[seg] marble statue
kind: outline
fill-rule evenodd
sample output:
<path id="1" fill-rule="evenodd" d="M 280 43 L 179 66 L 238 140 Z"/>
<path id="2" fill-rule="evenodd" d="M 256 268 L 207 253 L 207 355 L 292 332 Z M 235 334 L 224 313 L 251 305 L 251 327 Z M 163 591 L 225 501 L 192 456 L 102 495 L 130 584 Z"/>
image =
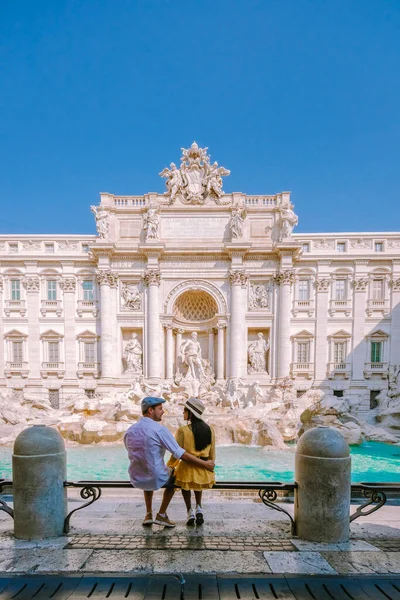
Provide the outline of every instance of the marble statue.
<path id="1" fill-rule="evenodd" d="M 243 391 L 239 389 L 239 385 L 244 385 L 244 382 L 239 378 L 231 378 L 227 380 L 226 386 L 225 397 L 228 402 L 230 407 L 232 410 L 236 407 L 240 407 L 240 406 L 245 404 L 245 397 Z"/>
<path id="2" fill-rule="evenodd" d="M 132 401 L 138 403 L 147 395 L 146 388 L 143 375 L 139 375 L 138 377 L 133 378 L 131 386 L 126 395 L 127 399 Z"/>
<path id="3" fill-rule="evenodd" d="M 251 284 L 249 292 L 249 307 L 251 310 L 264 309 L 268 308 L 269 303 L 268 300 L 268 292 L 265 286 L 261 284 Z"/>
<path id="4" fill-rule="evenodd" d="M 388 371 L 388 398 L 395 398 L 400 396 L 400 384 L 399 379 L 400 369 L 400 365 L 390 365 Z"/>
<path id="5" fill-rule="evenodd" d="M 182 148 L 181 164 L 179 170 L 174 163 L 170 164 L 171 169 L 165 168 L 159 175 L 166 179 L 166 185 L 167 189 L 166 196 L 168 196 L 171 205 L 178 197 L 183 204 L 204 204 L 206 199 L 210 197 L 214 199 L 216 203 L 221 204 L 220 199 L 223 195 L 222 184 L 222 177 L 229 175 L 231 172 L 223 167 L 219 167 L 217 161 L 210 165 L 210 158 L 207 152 L 208 148 L 200 148 L 195 141 L 189 149 Z"/>
<path id="6" fill-rule="evenodd" d="M 182 362 L 186 364 L 190 373 L 192 378 L 200 381 L 205 375 L 204 368 L 202 362 L 202 353 L 200 344 L 198 341 L 196 332 L 192 332 L 190 338 L 181 344 L 180 350 L 182 358 Z"/>
<path id="7" fill-rule="evenodd" d="M 90 208 L 93 213 L 95 217 L 96 225 L 98 236 L 102 239 L 108 239 L 109 220 L 109 216 L 108 212 L 101 208 L 92 205 Z"/>
<path id="8" fill-rule="evenodd" d="M 133 333 L 130 339 L 125 347 L 123 358 L 125 366 L 124 372 L 129 372 L 142 373 L 142 348 L 136 333 Z"/>
<path id="9" fill-rule="evenodd" d="M 244 220 L 246 216 L 246 209 L 238 207 L 233 209 L 230 221 L 230 226 L 232 238 L 241 238 L 243 235 L 243 230 Z"/>
<path id="10" fill-rule="evenodd" d="M 158 214 L 157 209 L 151 206 L 144 215 L 144 221 L 143 228 L 146 232 L 146 239 L 159 239 L 159 224 L 160 218 Z"/>
<path id="11" fill-rule="evenodd" d="M 244 408 L 246 408 L 249 406 L 255 406 L 259 403 L 265 403 L 265 397 L 263 392 L 260 386 L 259 381 L 255 381 L 249 388 L 247 395 L 245 399 Z"/>
<path id="12" fill-rule="evenodd" d="M 261 373 L 267 373 L 266 354 L 269 348 L 269 344 L 264 338 L 263 334 L 259 332 L 255 341 L 251 343 L 248 349 L 248 356 L 249 360 L 248 371 L 249 374 L 258 372 Z"/>
<path id="13" fill-rule="evenodd" d="M 137 287 L 131 284 L 127 283 L 123 283 L 121 293 L 123 307 L 132 310 L 141 310 L 141 300 L 140 293 Z"/>
<path id="14" fill-rule="evenodd" d="M 285 206 L 281 206 L 279 210 L 280 214 L 280 223 L 279 242 L 291 236 L 293 229 L 298 223 L 298 217 L 292 209 L 293 205 L 289 203 Z"/>

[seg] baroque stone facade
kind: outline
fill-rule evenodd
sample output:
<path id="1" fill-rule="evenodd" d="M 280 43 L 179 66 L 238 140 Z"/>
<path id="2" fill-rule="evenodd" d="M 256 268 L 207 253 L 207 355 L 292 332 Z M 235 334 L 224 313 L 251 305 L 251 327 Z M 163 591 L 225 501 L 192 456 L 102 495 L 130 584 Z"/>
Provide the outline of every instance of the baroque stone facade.
<path id="1" fill-rule="evenodd" d="M 3 342 L 0 354 L 0 386 L 46 395 L 60 401 L 80 389 L 91 395 L 98 389 L 129 389 L 133 372 L 142 375 L 149 384 L 164 383 L 179 387 L 185 380 L 193 393 L 200 393 L 202 385 L 240 380 L 245 386 L 260 386 L 265 391 L 289 375 L 299 393 L 313 386 L 361 398 L 365 409 L 379 390 L 388 388 L 388 375 L 400 359 L 400 233 L 296 234 L 293 230 L 298 221 L 288 192 L 257 196 L 223 192 L 223 180 L 231 172 L 210 161 L 207 151 L 194 144 L 182 154 L 180 168 L 173 163 L 160 173 L 166 180 L 166 193 L 137 196 L 100 195 L 100 206 L 91 208 L 96 220 L 98 236 L 0 235 L 0 334 Z"/>

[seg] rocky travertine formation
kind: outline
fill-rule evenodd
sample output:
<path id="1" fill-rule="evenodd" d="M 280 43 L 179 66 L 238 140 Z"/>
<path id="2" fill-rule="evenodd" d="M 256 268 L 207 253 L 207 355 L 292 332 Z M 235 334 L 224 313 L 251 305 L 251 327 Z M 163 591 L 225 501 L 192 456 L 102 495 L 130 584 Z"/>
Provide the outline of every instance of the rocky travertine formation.
<path id="1" fill-rule="evenodd" d="M 336 397 L 319 390 L 309 390 L 298 399 L 292 381 L 288 378 L 274 387 L 267 399 L 258 385 L 243 386 L 240 381 L 230 382 L 224 387 L 216 385 L 202 398 L 207 406 L 207 419 L 214 427 L 218 444 L 239 444 L 269 446 L 280 449 L 286 448 L 285 442 L 296 441 L 303 432 L 319 425 L 327 425 L 338 429 L 345 437 L 349 444 L 360 444 L 364 439 L 392 443 L 400 443 L 400 404 L 398 398 L 391 398 L 382 393 L 377 408 L 368 415 L 368 422 L 359 417 L 349 399 Z M 144 394 L 136 383 L 128 392 L 97 393 L 94 398 L 88 398 L 83 393 L 67 399 L 62 409 L 56 410 L 45 400 L 7 390 L 0 392 L 0 445 L 12 445 L 17 435 L 29 425 L 42 424 L 55 427 L 68 442 L 82 444 L 113 443 L 122 441 L 125 432 L 131 424 L 140 417 L 140 401 Z M 164 424 L 174 432 L 182 422 L 182 403 L 185 397 L 181 389 L 160 384 L 154 395 L 162 395 L 166 398 Z"/>

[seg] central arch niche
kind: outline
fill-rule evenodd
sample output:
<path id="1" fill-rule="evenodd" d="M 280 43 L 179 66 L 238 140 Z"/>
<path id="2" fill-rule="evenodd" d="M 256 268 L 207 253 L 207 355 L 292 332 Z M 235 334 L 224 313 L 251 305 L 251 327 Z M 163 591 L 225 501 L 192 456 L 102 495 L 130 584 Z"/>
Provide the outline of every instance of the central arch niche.
<path id="1" fill-rule="evenodd" d="M 216 302 L 210 294 L 202 290 L 189 290 L 182 293 L 177 299 L 173 308 L 173 317 L 177 322 L 198 324 L 208 322 L 214 318 L 218 311 L 218 307 Z"/>

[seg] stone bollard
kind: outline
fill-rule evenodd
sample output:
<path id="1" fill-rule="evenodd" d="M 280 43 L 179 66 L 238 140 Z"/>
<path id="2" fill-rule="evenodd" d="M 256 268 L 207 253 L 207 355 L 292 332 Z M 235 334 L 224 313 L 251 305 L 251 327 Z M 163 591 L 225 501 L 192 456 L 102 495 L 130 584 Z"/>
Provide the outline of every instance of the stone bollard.
<path id="1" fill-rule="evenodd" d="M 295 513 L 296 532 L 299 538 L 310 541 L 332 543 L 345 542 L 349 540 L 350 510 L 351 480 L 351 461 L 348 444 L 343 435 L 335 429 L 327 426 L 321 426 L 306 431 L 301 437 L 297 445 L 295 464 L 295 478 L 298 487 L 295 491 Z"/>
<path id="2" fill-rule="evenodd" d="M 12 459 L 13 471 L 14 519 L 14 534 L 17 539 L 31 540 L 55 537 L 63 535 L 64 520 L 67 513 L 67 494 L 63 484 L 66 479 L 66 456 L 64 440 L 57 430 L 43 425 L 34 425 L 21 432 L 15 440 Z"/>

